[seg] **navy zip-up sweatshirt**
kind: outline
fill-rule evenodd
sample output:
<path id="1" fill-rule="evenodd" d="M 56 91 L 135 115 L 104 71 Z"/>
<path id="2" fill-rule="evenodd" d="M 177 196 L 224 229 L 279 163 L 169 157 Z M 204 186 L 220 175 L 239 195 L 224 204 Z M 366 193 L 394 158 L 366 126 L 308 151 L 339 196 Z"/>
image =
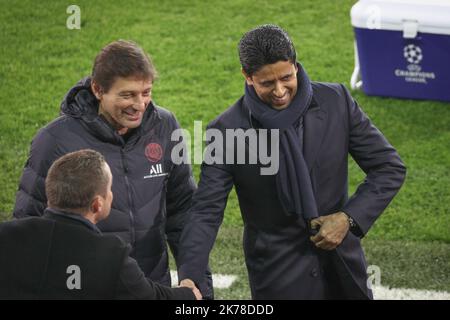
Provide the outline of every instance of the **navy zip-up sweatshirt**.
<path id="1" fill-rule="evenodd" d="M 171 133 L 180 126 L 172 113 L 151 103 L 144 114 L 142 124 L 126 137 L 120 136 L 104 118 L 98 115 L 98 102 L 90 88 L 90 77 L 82 80 L 68 92 L 61 105 L 61 115 L 39 131 L 32 141 L 30 152 L 19 184 L 13 216 L 17 218 L 42 215 L 46 207 L 45 178 L 52 163 L 64 154 L 86 148 L 93 149 L 103 154 L 111 169 L 113 176 L 112 190 L 114 195 L 110 217 L 98 224 L 99 229 L 104 233 L 116 234 L 133 248 L 132 254 L 147 277 L 161 284 L 171 285 L 168 264 L 167 242 L 177 260 L 178 244 L 181 232 L 187 220 L 192 195 L 196 187 L 190 166 L 186 164 L 176 165 L 171 161 L 171 150 L 177 142 L 170 142 Z"/>

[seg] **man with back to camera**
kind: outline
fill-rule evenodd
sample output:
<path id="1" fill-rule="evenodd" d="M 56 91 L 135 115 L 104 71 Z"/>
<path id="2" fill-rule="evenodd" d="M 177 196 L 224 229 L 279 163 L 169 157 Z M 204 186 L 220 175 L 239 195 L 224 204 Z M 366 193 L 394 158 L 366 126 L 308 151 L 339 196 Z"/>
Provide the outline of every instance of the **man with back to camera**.
<path id="1" fill-rule="evenodd" d="M 156 69 L 148 56 L 135 42 L 120 40 L 106 45 L 97 55 L 93 64 L 92 75 L 81 80 L 66 95 L 61 105 L 61 115 L 43 128 L 34 137 L 21 179 L 13 213 L 16 218 L 42 215 L 46 206 L 44 182 L 49 166 L 59 157 L 69 152 L 87 148 L 93 149 L 103 154 L 110 166 L 114 179 L 112 188 L 114 195 L 110 216 L 97 225 L 103 233 L 114 233 L 133 246 L 131 256 L 136 259 L 147 277 L 159 283 L 170 286 L 171 282 L 168 261 L 167 243 L 178 261 L 179 237 L 187 219 L 187 214 L 196 185 L 193 179 L 190 164 L 175 165 L 171 159 L 171 151 L 174 145 L 170 139 L 172 131 L 180 127 L 173 114 L 152 102 L 152 90 L 156 76 Z M 210 291 L 205 296 L 212 297 L 212 280 L 208 272 L 208 287 Z"/>
<path id="2" fill-rule="evenodd" d="M 245 93 L 237 102 L 209 124 L 208 129 L 219 129 L 224 138 L 226 129 L 279 129 L 279 168 L 275 175 L 261 175 L 262 164 L 229 164 L 225 159 L 230 152 L 235 156 L 239 151 L 235 148 L 230 150 L 224 147 L 218 153 L 224 158 L 214 164 L 203 162 L 198 189 L 193 198 L 190 222 L 183 232 L 179 272 L 180 282 L 203 287 L 202 274 L 206 267 L 223 215 L 229 192 L 235 186 L 244 223 L 244 253 L 253 299 L 372 299 L 372 293 L 367 284 L 366 262 L 360 241 L 400 189 L 405 177 L 406 169 L 397 152 L 364 113 L 343 85 L 332 83 L 311 82 L 301 64 L 297 62 L 295 48 L 287 33 L 280 27 L 273 25 L 263 25 L 247 32 L 238 43 L 239 55 L 245 82 Z M 366 178 L 349 200 L 347 193 L 349 153 L 366 174 Z M 257 146 L 247 145 L 245 151 L 248 156 Z"/>
<path id="3" fill-rule="evenodd" d="M 115 235 L 102 235 L 96 224 L 108 217 L 113 199 L 111 188 L 113 180 L 110 168 L 101 154 L 92 150 L 80 150 L 63 156 L 54 162 L 49 170 L 45 183 L 48 206 L 42 217 L 33 217 L 11 221 L 0 224 L 0 299 L 189 299 L 202 298 L 197 288 L 169 288 L 146 279 L 135 260 L 129 257 L 131 248 Z"/>

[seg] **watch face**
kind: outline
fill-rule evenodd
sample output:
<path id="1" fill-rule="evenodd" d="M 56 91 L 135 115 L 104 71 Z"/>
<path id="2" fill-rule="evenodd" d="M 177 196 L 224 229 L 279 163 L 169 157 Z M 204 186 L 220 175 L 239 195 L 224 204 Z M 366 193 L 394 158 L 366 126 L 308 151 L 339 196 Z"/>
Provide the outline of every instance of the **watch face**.
<path id="1" fill-rule="evenodd" d="M 353 219 L 354 218 L 349 217 L 348 219 L 350 227 L 355 227 L 355 223 Z"/>

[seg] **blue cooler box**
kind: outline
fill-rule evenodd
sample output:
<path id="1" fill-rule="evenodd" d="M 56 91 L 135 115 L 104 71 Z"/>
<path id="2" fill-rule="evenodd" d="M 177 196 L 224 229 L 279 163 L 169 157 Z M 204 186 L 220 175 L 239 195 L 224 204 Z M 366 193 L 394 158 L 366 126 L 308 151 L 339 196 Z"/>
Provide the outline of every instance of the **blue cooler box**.
<path id="1" fill-rule="evenodd" d="M 450 0 L 360 0 L 351 8 L 351 19 L 355 35 L 355 69 L 352 76 L 351 83 L 352 88 L 360 88 L 369 95 L 385 96 L 418 99 L 427 99 L 445 101 L 450 101 Z"/>

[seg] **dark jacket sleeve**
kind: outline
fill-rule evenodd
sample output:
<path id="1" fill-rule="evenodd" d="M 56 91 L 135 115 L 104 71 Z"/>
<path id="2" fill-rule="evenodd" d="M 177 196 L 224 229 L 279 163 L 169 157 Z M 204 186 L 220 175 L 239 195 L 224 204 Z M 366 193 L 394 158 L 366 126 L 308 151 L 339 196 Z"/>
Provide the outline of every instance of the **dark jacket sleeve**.
<path id="1" fill-rule="evenodd" d="M 146 278 L 135 260 L 128 256 L 129 251 L 128 250 L 119 276 L 118 284 L 116 290 L 115 298 L 124 300 L 129 299 L 164 300 L 195 300 L 195 297 L 191 289 L 187 288 L 170 288 L 156 283 Z"/>
<path id="2" fill-rule="evenodd" d="M 378 217 L 388 205 L 399 190 L 404 181 L 406 173 L 406 168 L 397 152 L 378 129 L 373 125 L 369 119 L 350 95 L 346 88 L 342 86 L 346 96 L 347 102 L 349 121 L 349 152 L 358 165 L 367 174 L 364 182 L 360 184 L 352 197 L 347 201 L 342 210 L 354 219 L 361 232 L 360 236 L 365 235 Z"/>
<path id="3" fill-rule="evenodd" d="M 224 211 L 228 197 L 233 185 L 233 178 L 232 171 L 229 165 L 223 164 L 207 164 L 204 162 L 201 167 L 201 173 L 198 188 L 193 198 L 193 203 L 190 212 L 191 216 L 190 220 L 182 234 L 181 241 L 180 257 L 178 273 L 180 279 L 190 278 L 195 282 L 205 296 L 205 284 L 202 276 L 207 266 L 210 252 L 214 243 L 220 226 L 223 220 Z"/>
<path id="4" fill-rule="evenodd" d="M 179 265 L 180 245 L 180 238 L 183 230 L 190 219 L 189 209 L 192 203 L 192 197 L 196 189 L 196 185 L 192 173 L 191 166 L 185 163 L 180 165 L 175 164 L 170 174 L 167 189 L 166 203 L 167 209 L 166 234 L 170 248 L 175 258 L 177 266 Z M 213 299 L 214 295 L 213 290 L 212 275 L 208 266 L 203 274 L 205 286 L 203 292 L 204 299 Z M 173 115 L 173 130 L 181 128 Z"/>
<path id="5" fill-rule="evenodd" d="M 48 170 L 53 162 L 58 158 L 58 148 L 56 138 L 50 134 L 46 128 L 42 128 L 36 135 L 31 144 L 30 152 L 23 171 L 16 196 L 15 206 L 13 212 L 14 218 L 21 218 L 29 216 L 41 216 L 46 206 L 47 199 L 45 193 L 45 180 Z"/>

